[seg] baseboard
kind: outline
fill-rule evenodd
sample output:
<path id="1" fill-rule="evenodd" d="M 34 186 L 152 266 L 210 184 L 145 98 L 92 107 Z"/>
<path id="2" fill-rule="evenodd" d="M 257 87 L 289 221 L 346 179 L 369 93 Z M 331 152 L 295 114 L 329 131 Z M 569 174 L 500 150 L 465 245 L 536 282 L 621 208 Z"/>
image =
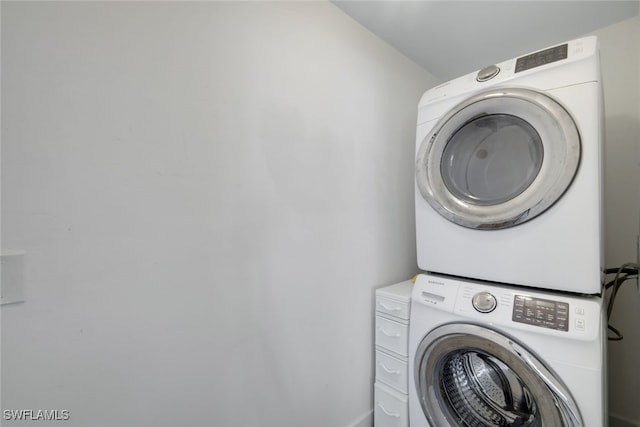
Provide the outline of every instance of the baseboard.
<path id="1" fill-rule="evenodd" d="M 633 421 L 617 415 L 615 414 L 610 414 L 609 419 L 609 427 L 640 427 L 640 423 L 636 422 Z"/>
<path id="2" fill-rule="evenodd" d="M 373 410 L 370 410 L 356 419 L 356 420 L 349 424 L 347 427 L 372 427 L 373 425 L 373 414 L 374 414 Z M 621 427 L 625 427 L 627 426 L 623 426 Z"/>

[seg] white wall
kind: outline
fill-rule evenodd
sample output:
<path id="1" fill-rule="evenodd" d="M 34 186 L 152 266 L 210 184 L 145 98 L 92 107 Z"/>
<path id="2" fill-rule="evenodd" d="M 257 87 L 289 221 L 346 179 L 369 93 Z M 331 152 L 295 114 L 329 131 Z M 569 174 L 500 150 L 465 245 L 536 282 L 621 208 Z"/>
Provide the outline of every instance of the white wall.
<path id="1" fill-rule="evenodd" d="M 2 248 L 26 250 L 26 303 L 2 307 L 2 409 L 69 409 L 71 426 L 261 426 L 347 426 L 367 419 L 371 407 L 373 288 L 410 277 L 415 271 L 412 176 L 416 104 L 422 92 L 436 83 L 434 78 L 359 26 L 330 3 L 143 2 L 139 3 L 2 3 Z M 48 425 L 38 420 L 3 425 Z"/>
<path id="2" fill-rule="evenodd" d="M 605 254 L 607 267 L 616 267 L 624 263 L 636 260 L 636 241 L 640 219 L 640 16 L 599 30 L 595 33 L 599 38 L 603 80 L 606 119 L 605 154 L 605 218 Z M 630 283 L 624 285 L 617 297 L 611 323 L 623 332 L 623 341 L 609 343 L 609 408 L 612 416 L 640 425 L 640 370 L 638 364 L 640 349 L 640 296 L 634 284 Z"/>

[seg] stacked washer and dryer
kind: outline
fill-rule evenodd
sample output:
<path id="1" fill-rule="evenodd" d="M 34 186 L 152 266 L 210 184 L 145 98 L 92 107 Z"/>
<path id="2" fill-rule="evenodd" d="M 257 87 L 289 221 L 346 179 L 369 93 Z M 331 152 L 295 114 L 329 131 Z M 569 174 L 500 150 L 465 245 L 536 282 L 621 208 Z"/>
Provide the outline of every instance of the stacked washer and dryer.
<path id="1" fill-rule="evenodd" d="M 423 94 L 418 111 L 416 165 L 416 221 L 418 266 L 427 273 L 419 275 L 413 288 L 409 332 L 409 418 L 411 427 L 516 426 L 549 427 L 606 427 L 606 322 L 602 301 L 602 178 L 603 104 L 597 38 L 591 37 L 571 41 L 503 62 L 441 85 Z"/>

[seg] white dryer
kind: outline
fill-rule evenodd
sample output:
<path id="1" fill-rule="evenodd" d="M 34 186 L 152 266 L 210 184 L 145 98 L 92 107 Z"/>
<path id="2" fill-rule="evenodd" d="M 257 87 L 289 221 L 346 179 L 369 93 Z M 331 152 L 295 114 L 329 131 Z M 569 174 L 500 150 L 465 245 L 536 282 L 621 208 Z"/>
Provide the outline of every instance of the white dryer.
<path id="1" fill-rule="evenodd" d="M 603 106 L 597 39 L 589 36 L 500 63 L 441 85 L 426 92 L 420 101 L 418 113 L 415 192 L 418 266 L 425 271 L 527 286 L 590 294 L 600 294 L 603 245 L 602 228 L 602 156 Z"/>
<path id="2" fill-rule="evenodd" d="M 606 427 L 606 327 L 601 298 L 596 296 L 577 296 L 496 285 L 433 275 L 419 275 L 413 290 L 409 339 L 409 415 L 411 427 L 473 427 L 477 426 L 564 427 Z"/>

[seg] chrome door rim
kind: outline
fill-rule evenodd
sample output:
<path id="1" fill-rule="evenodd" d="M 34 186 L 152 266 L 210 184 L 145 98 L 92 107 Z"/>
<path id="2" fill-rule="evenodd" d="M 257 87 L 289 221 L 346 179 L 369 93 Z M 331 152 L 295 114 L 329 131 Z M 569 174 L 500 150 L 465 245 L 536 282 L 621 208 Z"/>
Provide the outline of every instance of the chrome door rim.
<path id="1" fill-rule="evenodd" d="M 414 363 L 414 382 L 421 407 L 430 424 L 440 426 L 458 426 L 440 405 L 442 400 L 437 382 L 439 368 L 446 355 L 462 348 L 471 351 L 482 351 L 495 357 L 507 365 L 518 377 L 523 379 L 531 390 L 540 408 L 542 427 L 583 427 L 583 422 L 576 403 L 566 387 L 539 359 L 513 339 L 485 326 L 463 323 L 455 323 L 441 326 L 426 335 L 417 348 Z"/>
<path id="2" fill-rule="evenodd" d="M 503 229 L 523 223 L 539 215 L 552 206 L 570 186 L 579 166 L 581 153 L 580 136 L 574 120 L 564 107 L 547 95 L 532 90 L 519 88 L 491 90 L 477 94 L 459 104 L 437 122 L 433 129 L 422 141 L 416 155 L 416 184 L 422 196 L 438 213 L 451 222 L 471 229 Z M 525 189 L 513 199 L 495 205 L 482 205 L 474 204 L 456 197 L 447 188 L 441 173 L 441 163 L 444 150 L 451 136 L 464 125 L 482 116 L 499 114 L 516 116 L 530 124 L 540 135 L 544 152 L 544 156 L 537 178 Z"/>

